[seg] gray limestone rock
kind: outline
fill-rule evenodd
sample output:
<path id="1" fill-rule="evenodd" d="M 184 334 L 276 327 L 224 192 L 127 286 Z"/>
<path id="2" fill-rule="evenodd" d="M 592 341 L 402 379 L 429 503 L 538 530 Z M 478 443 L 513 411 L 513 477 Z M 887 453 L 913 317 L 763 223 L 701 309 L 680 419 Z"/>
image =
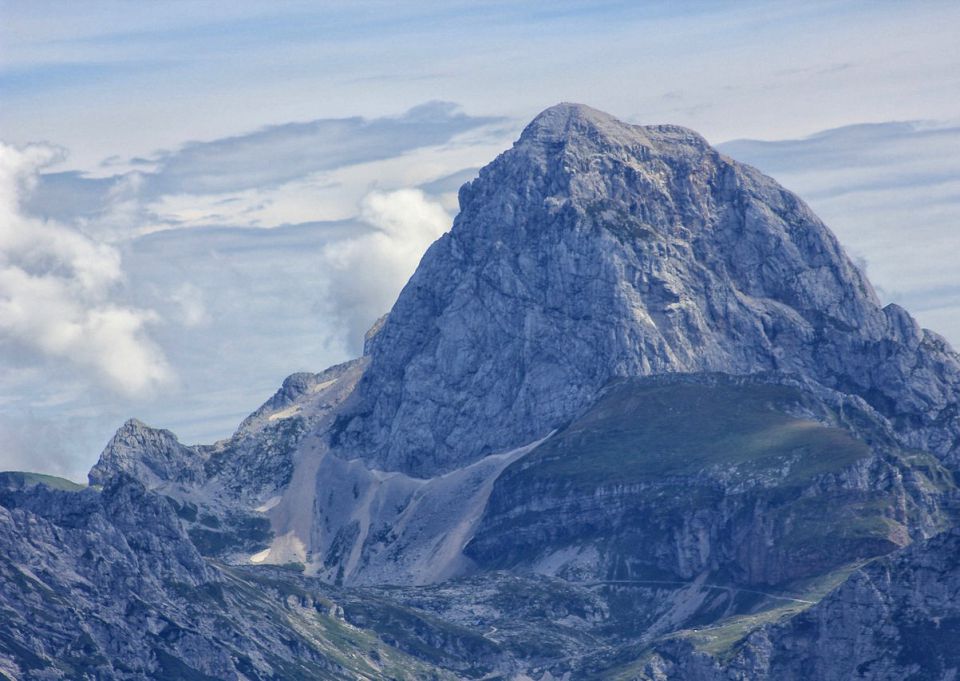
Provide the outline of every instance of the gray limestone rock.
<path id="1" fill-rule="evenodd" d="M 818 604 L 785 621 L 757 629 L 720 656 L 711 655 L 686 639 L 675 639 L 660 646 L 645 659 L 637 672 L 625 674 L 622 678 L 648 681 L 679 678 L 695 681 L 759 681 L 816 679 L 826 681 L 865 679 L 880 681 L 943 681 L 956 678 L 960 668 L 960 534 L 955 528 L 859 569 Z M 703 629 L 695 638 L 705 639 L 711 632 Z"/>
<path id="2" fill-rule="evenodd" d="M 632 126 L 582 105 L 560 104 L 541 113 L 514 144 L 460 191 L 461 210 L 452 229 L 431 247 L 369 347 L 370 363 L 351 406 L 340 418 L 333 442 L 340 448 L 381 468 L 428 476 L 537 439 L 581 411 L 611 378 L 671 372 L 715 371 L 736 374 L 769 371 L 793 372 L 825 386 L 861 396 L 898 426 L 904 441 L 955 460 L 960 429 L 956 408 L 960 361 L 942 339 L 922 329 L 898 306 L 881 307 L 868 281 L 846 256 L 833 235 L 800 199 L 752 168 L 722 156 L 694 132 L 674 126 Z"/>

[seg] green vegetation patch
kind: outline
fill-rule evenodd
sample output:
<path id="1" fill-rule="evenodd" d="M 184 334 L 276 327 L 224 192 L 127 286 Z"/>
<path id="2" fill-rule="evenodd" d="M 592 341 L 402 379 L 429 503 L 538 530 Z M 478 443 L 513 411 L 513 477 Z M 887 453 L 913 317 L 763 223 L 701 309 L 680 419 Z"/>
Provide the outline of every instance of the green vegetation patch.
<path id="1" fill-rule="evenodd" d="M 845 431 L 784 413 L 790 405 L 804 403 L 801 391 L 787 386 L 759 384 L 740 385 L 679 383 L 665 385 L 626 380 L 612 387 L 590 410 L 515 466 L 512 475 L 528 474 L 539 479 L 561 478 L 576 486 L 593 487 L 608 483 L 660 482 L 671 477 L 694 475 L 706 469 L 722 469 L 735 478 L 750 478 L 770 471 L 782 476 L 781 484 L 801 484 L 824 472 L 838 471 L 871 454 L 868 446 Z"/>
<path id="2" fill-rule="evenodd" d="M 7 484 L 15 484 L 19 486 L 32 486 L 38 484 L 42 484 L 54 489 L 65 491 L 79 491 L 85 488 L 85 486 L 64 478 L 44 474 L 15 471 L 9 472 L 0 472 L 0 485 Z"/>

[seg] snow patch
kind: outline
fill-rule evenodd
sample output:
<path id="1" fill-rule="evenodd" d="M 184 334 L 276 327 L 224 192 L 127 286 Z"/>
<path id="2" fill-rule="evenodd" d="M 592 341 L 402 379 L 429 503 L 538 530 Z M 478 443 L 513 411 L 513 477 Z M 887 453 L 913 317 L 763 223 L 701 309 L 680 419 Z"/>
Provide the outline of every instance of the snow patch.
<path id="1" fill-rule="evenodd" d="M 296 404 L 276 412 L 268 416 L 268 420 L 271 421 L 279 420 L 289 418 L 298 414 L 301 410 L 301 406 Z"/>
<path id="2" fill-rule="evenodd" d="M 264 550 L 250 556 L 249 562 L 257 564 L 263 563 L 269 556 L 271 552 L 270 547 Z"/>
<path id="3" fill-rule="evenodd" d="M 265 503 L 255 509 L 255 511 L 261 513 L 265 513 L 269 511 L 275 507 L 279 504 L 282 498 L 281 496 L 274 496 L 266 501 Z"/>
<path id="4" fill-rule="evenodd" d="M 315 393 L 319 392 L 336 383 L 338 379 L 331 379 L 317 384 L 311 388 L 310 392 Z"/>

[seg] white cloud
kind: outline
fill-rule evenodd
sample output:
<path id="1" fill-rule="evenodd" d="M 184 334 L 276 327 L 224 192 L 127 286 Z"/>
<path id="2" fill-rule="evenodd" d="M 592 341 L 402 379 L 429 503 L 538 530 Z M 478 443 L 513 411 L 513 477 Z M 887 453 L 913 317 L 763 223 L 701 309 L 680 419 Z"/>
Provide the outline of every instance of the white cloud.
<path id="1" fill-rule="evenodd" d="M 113 246 L 96 241 L 65 225 L 26 216 L 21 209 L 21 197 L 34 186 L 40 169 L 58 157 L 58 150 L 37 144 L 20 149 L 0 143 L 0 342 L 15 349 L 15 354 L 4 357 L 7 362 L 58 360 L 84 373 L 97 382 L 126 397 L 144 397 L 172 380 L 172 373 L 160 349 L 147 336 L 146 327 L 158 319 L 153 311 L 122 305 L 112 298 L 123 279 L 120 254 Z"/>
<path id="2" fill-rule="evenodd" d="M 328 300 L 332 313 L 343 323 L 348 347 L 359 348 L 362 337 L 373 321 L 389 309 L 402 287 L 413 273 L 427 247 L 452 226 L 452 218 L 440 204 L 429 200 L 421 190 L 408 188 L 387 192 L 371 192 L 362 200 L 360 218 L 375 228 L 372 232 L 328 244 L 321 252 L 329 280 Z"/>

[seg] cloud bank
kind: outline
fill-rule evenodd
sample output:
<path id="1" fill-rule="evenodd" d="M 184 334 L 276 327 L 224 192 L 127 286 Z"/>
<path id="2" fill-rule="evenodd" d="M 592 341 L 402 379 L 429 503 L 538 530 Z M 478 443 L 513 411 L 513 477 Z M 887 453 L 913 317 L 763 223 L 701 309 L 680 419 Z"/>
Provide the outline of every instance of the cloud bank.
<path id="1" fill-rule="evenodd" d="M 21 196 L 35 187 L 40 169 L 58 157 L 58 149 L 35 145 L 21 149 L 0 144 L 0 340 L 5 356 L 32 363 L 48 357 L 86 375 L 107 388 L 129 398 L 150 394 L 172 380 L 172 372 L 163 355 L 147 334 L 147 327 L 158 320 L 153 311 L 117 303 L 113 296 L 123 279 L 120 254 L 115 248 L 94 240 L 65 225 L 24 215 L 21 209 Z"/>
<path id="2" fill-rule="evenodd" d="M 145 175 L 145 193 L 157 196 L 171 194 L 215 194 L 273 187 L 317 172 L 396 157 L 415 149 L 443 144 L 455 136 L 473 129 L 502 121 L 495 117 L 469 117 L 453 103 L 436 101 L 416 106 L 399 116 L 368 119 L 356 117 L 274 125 L 247 134 L 205 142 L 188 143 L 174 152 L 161 153 L 144 161 L 157 167 L 155 171 Z"/>
<path id="3" fill-rule="evenodd" d="M 126 240 L 148 231 L 199 226 L 273 227 L 290 223 L 348 218 L 356 214 L 358 201 L 373 189 L 387 190 L 414 185 L 457 170 L 499 150 L 509 142 L 513 125 L 502 118 L 469 116 L 450 102 L 427 102 L 397 116 L 333 118 L 268 126 L 245 134 L 199 142 L 189 142 L 172 151 L 159 151 L 146 158 L 113 159 L 106 169 L 122 166 L 127 169 L 114 175 L 97 176 L 72 170 L 42 174 L 24 209 L 38 217 L 75 223 L 106 241 Z"/>
<path id="4" fill-rule="evenodd" d="M 291 372 L 320 369 L 359 354 L 365 330 L 390 307 L 429 243 L 449 227 L 457 177 L 497 153 L 507 142 L 500 119 L 467 116 L 451 104 L 429 103 L 395 117 L 328 119 L 272 126 L 243 135 L 193 143 L 143 159 L 113 159 L 105 168 L 119 173 L 97 177 L 76 171 L 44 172 L 63 153 L 47 146 L 2 147 L 2 234 L 0 238 L 0 434 L 0 469 L 29 467 L 81 479 L 117 425 L 131 415 L 174 430 L 187 441 L 210 442 L 225 436 Z"/>

